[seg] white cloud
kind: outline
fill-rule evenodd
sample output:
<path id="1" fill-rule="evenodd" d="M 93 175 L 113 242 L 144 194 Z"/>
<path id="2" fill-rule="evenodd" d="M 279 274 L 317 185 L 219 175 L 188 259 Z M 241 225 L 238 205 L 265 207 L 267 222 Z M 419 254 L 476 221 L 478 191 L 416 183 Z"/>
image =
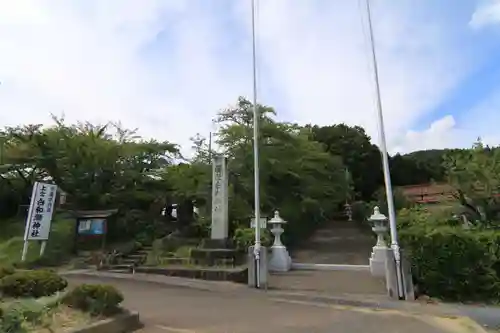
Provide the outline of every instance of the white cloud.
<path id="1" fill-rule="evenodd" d="M 189 137 L 197 132 L 208 133 L 214 113 L 241 95 L 251 96 L 249 1 L 228 0 L 213 6 L 198 0 L 107 0 L 66 1 L 62 0 L 0 0 L 0 126 L 32 122 L 50 122 L 49 113 L 65 113 L 68 121 L 81 120 L 99 121 L 120 120 L 127 127 L 139 127 L 143 135 L 174 141 L 189 148 Z M 280 119 L 327 124 L 342 122 L 363 125 L 376 139 L 373 91 L 365 28 L 364 36 L 357 1 L 307 1 L 276 0 L 260 1 L 258 18 L 259 76 L 261 102 L 282 107 L 277 109 Z M 415 134 L 405 134 L 417 120 L 432 110 L 473 67 L 472 55 L 460 51 L 463 45 L 452 27 L 438 14 L 426 15 L 434 1 L 419 2 L 419 8 L 411 1 L 376 0 L 374 4 L 375 29 L 379 54 L 382 90 L 387 131 L 392 149 L 398 147 L 405 151 L 416 145 L 415 141 L 433 143 L 431 139 L 415 139 Z M 438 129 L 421 135 L 433 136 Z"/>
<path id="2" fill-rule="evenodd" d="M 339 122 L 363 125 L 377 142 L 374 94 L 368 34 L 364 1 L 301 2 L 291 6 L 289 0 L 261 1 L 259 23 L 261 56 L 272 76 L 286 98 L 291 119 L 301 122 L 314 122 L 324 124 Z M 400 137 L 414 122 L 428 113 L 468 74 L 473 65 L 469 54 L 459 51 L 464 46 L 455 36 L 454 27 L 447 24 L 447 20 L 435 15 L 425 13 L 432 2 L 421 2 L 420 10 L 412 1 L 373 1 L 374 28 L 376 37 L 386 129 L 390 145 L 394 147 L 396 138 Z"/>
<path id="3" fill-rule="evenodd" d="M 90 1 L 82 2 L 21 0 L 17 1 L 0 0 L 0 99 L 0 124 L 7 125 L 22 123 L 47 123 L 51 112 L 58 114 L 64 112 L 68 121 L 85 120 L 101 122 L 121 120 L 126 127 L 139 127 L 143 135 L 167 139 L 189 146 L 188 138 L 197 132 L 206 130 L 214 111 L 228 103 L 243 92 L 240 81 L 226 76 L 227 70 L 220 70 L 221 64 L 211 49 L 217 42 L 217 30 L 213 23 L 215 18 L 191 11 L 185 1 Z M 163 51 L 165 61 L 157 60 L 150 64 L 142 53 L 164 29 L 173 32 L 173 44 Z"/>
<path id="4" fill-rule="evenodd" d="M 394 151 L 406 152 L 427 149 L 458 148 L 471 147 L 473 143 L 480 137 L 483 143 L 491 146 L 500 146 L 500 135 L 498 131 L 498 125 L 500 122 L 500 88 L 489 96 L 483 101 L 470 110 L 459 116 L 447 115 L 435 121 L 427 128 L 421 131 L 409 131 L 403 136 L 397 139 L 401 145 L 394 147 Z"/>
<path id="5" fill-rule="evenodd" d="M 427 149 L 439 149 L 449 147 L 454 147 L 456 143 L 456 122 L 453 116 L 449 115 L 435 121 L 426 129 L 422 131 L 417 131 L 409 130 L 400 140 L 402 145 L 394 149 L 395 151 L 406 152 Z"/>
<path id="6" fill-rule="evenodd" d="M 484 0 L 480 2 L 480 3 L 477 9 L 472 16 L 470 23 L 471 26 L 475 28 L 481 28 L 488 25 L 492 24 L 496 24 L 500 22 L 500 0 Z"/>

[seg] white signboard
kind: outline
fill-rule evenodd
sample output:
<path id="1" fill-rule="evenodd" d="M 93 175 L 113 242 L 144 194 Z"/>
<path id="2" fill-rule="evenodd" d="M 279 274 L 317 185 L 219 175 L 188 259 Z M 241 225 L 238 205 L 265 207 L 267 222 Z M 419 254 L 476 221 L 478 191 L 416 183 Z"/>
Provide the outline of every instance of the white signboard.
<path id="1" fill-rule="evenodd" d="M 36 182 L 33 188 L 30 205 L 27 218 L 24 240 L 40 240 L 44 241 L 48 240 L 49 236 L 53 211 L 55 208 L 55 204 L 57 189 L 57 185 L 48 184 Z"/>
<path id="2" fill-rule="evenodd" d="M 267 218 L 265 217 L 261 217 L 260 220 L 260 228 L 263 229 L 267 228 Z M 255 218 L 254 216 L 251 220 L 251 228 L 255 228 L 256 227 Z"/>

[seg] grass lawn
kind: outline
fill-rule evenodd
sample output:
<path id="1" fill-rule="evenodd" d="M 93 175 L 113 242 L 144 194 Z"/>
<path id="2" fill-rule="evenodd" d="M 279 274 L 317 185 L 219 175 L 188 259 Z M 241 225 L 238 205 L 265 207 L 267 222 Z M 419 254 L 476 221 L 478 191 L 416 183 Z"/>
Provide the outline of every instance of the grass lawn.
<path id="1" fill-rule="evenodd" d="M 47 247 L 44 256 L 51 261 L 58 261 L 68 256 L 72 248 L 73 242 L 74 220 L 63 215 L 57 214 L 52 221 L 50 237 L 47 243 Z M 20 262 L 23 245 L 23 241 L 25 225 L 25 221 L 19 220 L 14 220 L 0 221 L 0 265 L 14 264 Z M 32 262 L 39 258 L 40 247 L 41 245 L 39 242 L 31 241 L 29 245 L 26 263 Z"/>
<path id="2" fill-rule="evenodd" d="M 25 325 L 28 332 L 42 333 L 63 332 L 68 332 L 76 328 L 82 327 L 98 320 L 100 318 L 94 318 L 87 314 L 77 310 L 72 309 L 66 306 L 62 305 L 49 311 L 41 317 L 37 323 L 26 323 Z"/>

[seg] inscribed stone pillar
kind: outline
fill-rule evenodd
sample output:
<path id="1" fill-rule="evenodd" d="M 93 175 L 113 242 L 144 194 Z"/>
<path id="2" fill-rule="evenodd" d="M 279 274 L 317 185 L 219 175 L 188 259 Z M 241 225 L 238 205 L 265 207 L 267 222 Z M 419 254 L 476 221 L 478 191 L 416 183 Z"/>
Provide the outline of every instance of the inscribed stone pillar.
<path id="1" fill-rule="evenodd" d="M 211 239 L 223 241 L 227 240 L 228 234 L 228 184 L 227 161 L 226 157 L 219 155 L 215 155 L 212 160 L 213 181 L 212 184 L 212 214 L 211 235 Z"/>

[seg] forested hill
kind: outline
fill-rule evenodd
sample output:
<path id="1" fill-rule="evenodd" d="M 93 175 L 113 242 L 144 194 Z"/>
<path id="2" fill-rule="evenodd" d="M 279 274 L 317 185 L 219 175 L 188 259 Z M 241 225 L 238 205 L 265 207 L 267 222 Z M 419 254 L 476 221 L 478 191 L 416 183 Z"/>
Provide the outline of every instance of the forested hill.
<path id="1" fill-rule="evenodd" d="M 443 165 L 443 157 L 457 149 L 434 149 L 432 150 L 428 150 L 416 151 L 408 154 L 400 155 L 398 154 L 391 157 L 391 173 L 394 183 L 400 185 L 411 185 L 424 183 L 433 180 L 437 182 L 444 180 L 445 172 Z"/>
<path id="2" fill-rule="evenodd" d="M 370 138 L 362 127 L 356 126 L 352 127 L 344 124 L 337 124 L 330 126 L 310 126 L 312 139 L 322 143 L 327 151 L 334 155 L 341 156 L 351 176 L 355 190 L 361 198 L 368 198 L 383 185 L 383 177 L 380 151 L 376 145 L 372 143 Z M 418 151 L 403 155 L 397 154 L 390 157 L 391 177 L 394 186 L 399 186 L 423 184 L 433 181 L 440 182 L 445 180 L 445 171 L 442 163 L 445 155 L 457 149 L 432 150 Z"/>

